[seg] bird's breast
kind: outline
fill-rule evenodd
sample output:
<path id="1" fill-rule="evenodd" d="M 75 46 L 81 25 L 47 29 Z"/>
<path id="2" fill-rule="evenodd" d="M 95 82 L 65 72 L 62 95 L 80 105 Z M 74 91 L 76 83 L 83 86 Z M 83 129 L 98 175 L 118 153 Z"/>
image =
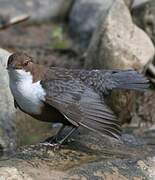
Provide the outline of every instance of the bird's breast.
<path id="1" fill-rule="evenodd" d="M 26 80 L 28 81 L 10 82 L 10 87 L 15 100 L 22 110 L 30 114 L 40 114 L 43 106 L 44 105 L 43 101 L 45 101 L 45 96 L 46 94 L 39 81 L 35 83 L 31 83 L 33 82 Z"/>

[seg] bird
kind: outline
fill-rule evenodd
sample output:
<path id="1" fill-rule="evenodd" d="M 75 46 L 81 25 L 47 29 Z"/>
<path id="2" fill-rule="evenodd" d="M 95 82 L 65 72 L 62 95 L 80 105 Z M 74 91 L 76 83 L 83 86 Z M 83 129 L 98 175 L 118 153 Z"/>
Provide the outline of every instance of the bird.
<path id="1" fill-rule="evenodd" d="M 62 125 L 57 134 L 47 139 L 47 142 L 52 145 L 57 144 L 62 145 L 79 127 L 83 127 L 91 131 L 93 131 L 101 135 L 119 140 L 121 136 L 121 124 L 112 110 L 106 103 L 106 99 L 107 99 L 112 90 L 117 90 L 121 89 L 126 90 L 144 91 L 148 89 L 149 85 L 149 80 L 142 74 L 132 69 L 126 70 L 117 70 L 94 69 L 90 70 L 82 69 L 68 69 L 57 67 L 50 67 L 34 63 L 33 58 L 26 54 L 21 52 L 17 52 L 10 55 L 8 59 L 7 66 L 9 77 L 9 84 L 12 95 L 13 95 L 15 107 L 18 108 L 25 113 L 41 121 L 54 123 L 61 123 Z M 62 136 L 62 133 L 66 132 L 64 128 L 68 127 L 69 131 Z"/>

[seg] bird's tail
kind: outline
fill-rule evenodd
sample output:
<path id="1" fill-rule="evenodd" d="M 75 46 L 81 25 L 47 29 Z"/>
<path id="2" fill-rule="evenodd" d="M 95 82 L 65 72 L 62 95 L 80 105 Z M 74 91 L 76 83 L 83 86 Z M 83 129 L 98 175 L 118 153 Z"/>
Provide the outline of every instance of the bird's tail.
<path id="1" fill-rule="evenodd" d="M 125 89 L 130 90 L 145 91 L 147 88 L 148 90 L 149 84 L 149 80 L 142 74 L 141 74 L 134 70 L 126 70 L 122 71 L 119 71 L 112 74 L 113 77 L 112 77 L 114 84 L 113 90 L 114 89 Z"/>

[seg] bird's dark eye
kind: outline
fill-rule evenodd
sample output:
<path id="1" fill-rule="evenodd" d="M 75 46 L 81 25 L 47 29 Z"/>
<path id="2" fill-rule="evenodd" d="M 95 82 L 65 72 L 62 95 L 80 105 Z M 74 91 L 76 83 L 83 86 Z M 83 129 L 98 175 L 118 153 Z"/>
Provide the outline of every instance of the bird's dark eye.
<path id="1" fill-rule="evenodd" d="M 28 65 L 29 61 L 25 61 L 23 65 L 26 66 Z"/>

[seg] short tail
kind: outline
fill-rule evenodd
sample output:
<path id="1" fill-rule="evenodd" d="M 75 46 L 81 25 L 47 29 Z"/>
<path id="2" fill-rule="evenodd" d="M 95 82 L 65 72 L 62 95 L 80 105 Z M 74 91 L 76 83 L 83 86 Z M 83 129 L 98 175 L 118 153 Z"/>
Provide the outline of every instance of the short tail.
<path id="1" fill-rule="evenodd" d="M 129 90 L 144 91 L 148 89 L 149 87 L 149 80 L 142 74 L 141 74 L 134 70 L 124 70 L 122 71 L 117 71 L 112 74 L 113 77 L 112 78 L 114 82 L 114 86 L 113 89 L 124 89 Z"/>

